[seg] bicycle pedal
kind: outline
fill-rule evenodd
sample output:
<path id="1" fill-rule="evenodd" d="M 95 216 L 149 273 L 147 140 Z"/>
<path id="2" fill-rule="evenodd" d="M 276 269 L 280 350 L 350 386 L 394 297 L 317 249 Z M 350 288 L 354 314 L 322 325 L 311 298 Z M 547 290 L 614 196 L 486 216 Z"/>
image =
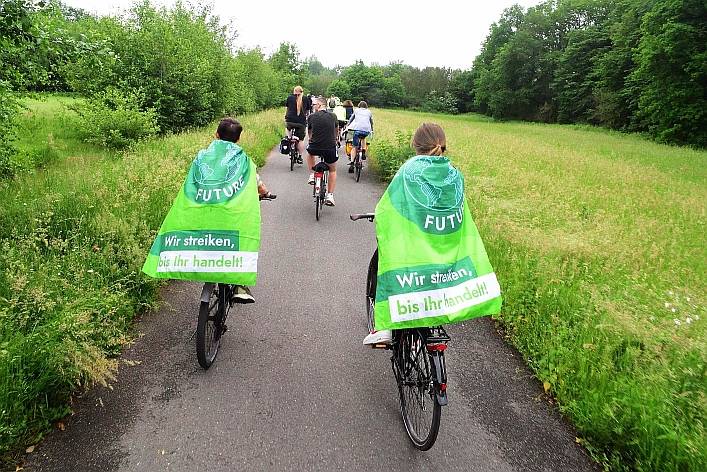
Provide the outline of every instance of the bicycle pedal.
<path id="1" fill-rule="evenodd" d="M 224 324 L 222 327 L 222 334 L 228 331 L 228 329 L 227 325 Z"/>

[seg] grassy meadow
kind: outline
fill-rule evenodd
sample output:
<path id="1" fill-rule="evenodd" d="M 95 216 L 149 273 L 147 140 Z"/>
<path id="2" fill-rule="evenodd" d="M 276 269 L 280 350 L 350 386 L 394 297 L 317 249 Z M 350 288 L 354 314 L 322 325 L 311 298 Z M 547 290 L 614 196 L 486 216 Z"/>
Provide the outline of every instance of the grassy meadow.
<path id="1" fill-rule="evenodd" d="M 130 320 L 156 300 L 158 284 L 139 273 L 143 260 L 197 150 L 209 144 L 217 125 L 140 143 L 130 150 L 120 154 L 80 142 L 74 134 L 76 116 L 67 106 L 76 99 L 55 97 L 26 101 L 18 142 L 21 156 L 51 155 L 41 163 L 27 158 L 23 171 L 13 180 L 0 180 L 0 191 L 5 197 L 0 210 L 0 456 L 6 459 L 17 447 L 34 443 L 53 421 L 69 413 L 68 399 L 72 391 L 93 383 L 110 381 L 117 368 L 116 356 L 129 338 Z M 260 166 L 279 139 L 282 112 L 274 111 L 239 117 L 244 126 L 241 145 Z"/>
<path id="2" fill-rule="evenodd" d="M 705 211 L 707 207 L 707 152 L 656 144 L 638 136 L 615 133 L 591 127 L 496 122 L 476 115 L 450 116 L 396 111 L 374 110 L 376 129 L 371 152 L 375 163 L 389 173 L 396 156 L 380 142 L 395 143 L 399 136 L 402 145 L 421 122 L 439 122 L 447 134 L 449 157 L 464 174 L 468 202 L 498 276 L 504 296 L 504 306 L 499 318 L 508 336 L 580 431 L 580 440 L 598 460 L 614 470 L 629 469 L 671 471 L 703 470 L 707 462 L 706 403 L 707 319 L 707 247 L 705 243 Z"/>

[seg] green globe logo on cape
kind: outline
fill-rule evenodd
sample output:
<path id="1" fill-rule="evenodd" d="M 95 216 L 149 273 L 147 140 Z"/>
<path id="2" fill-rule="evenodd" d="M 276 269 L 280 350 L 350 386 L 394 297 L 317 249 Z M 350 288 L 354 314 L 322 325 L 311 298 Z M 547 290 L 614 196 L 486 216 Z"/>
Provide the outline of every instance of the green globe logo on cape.
<path id="1" fill-rule="evenodd" d="M 238 195 L 248 181 L 250 169 L 247 159 L 243 158 L 244 151 L 238 145 L 226 141 L 216 140 L 205 150 L 200 150 L 184 184 L 185 196 L 196 203 L 205 204 L 217 204 L 226 202 Z M 213 156 L 224 156 L 215 160 Z"/>
<path id="2" fill-rule="evenodd" d="M 434 234 L 447 234 L 455 231 L 461 227 L 463 216 L 464 181 L 461 173 L 443 158 L 428 156 L 416 158 L 403 167 L 399 175 L 391 183 L 389 190 L 392 204 L 400 214 L 417 225 L 424 232 Z M 439 159 L 444 159 L 447 165 L 439 165 Z"/>

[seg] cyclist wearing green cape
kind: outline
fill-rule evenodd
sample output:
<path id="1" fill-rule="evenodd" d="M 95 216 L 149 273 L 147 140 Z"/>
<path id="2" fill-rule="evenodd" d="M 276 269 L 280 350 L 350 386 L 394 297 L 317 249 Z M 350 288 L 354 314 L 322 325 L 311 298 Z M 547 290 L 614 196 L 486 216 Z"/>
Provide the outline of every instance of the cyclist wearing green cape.
<path id="1" fill-rule="evenodd" d="M 392 329 L 438 326 L 500 312 L 502 302 L 499 285 L 465 201 L 463 176 L 443 154 L 446 150 L 446 137 L 440 125 L 425 122 L 417 129 L 412 140 L 412 145 L 417 154 L 401 166 L 375 209 L 376 234 L 378 245 L 377 283 L 375 293 L 374 322 L 375 329 L 364 339 L 363 344 L 383 344 L 392 342 Z"/>
<path id="2" fill-rule="evenodd" d="M 243 129 L 240 123 L 232 118 L 224 118 L 219 124 L 215 135 L 216 139 L 205 149 L 201 150 L 193 162 L 183 185 L 164 221 L 141 270 L 151 277 L 233 284 L 238 286 L 234 292 L 234 302 L 251 303 L 255 301 L 247 288 L 256 284 L 258 254 L 260 242 L 260 211 L 259 198 L 273 198 L 257 174 L 255 165 L 238 144 Z"/>

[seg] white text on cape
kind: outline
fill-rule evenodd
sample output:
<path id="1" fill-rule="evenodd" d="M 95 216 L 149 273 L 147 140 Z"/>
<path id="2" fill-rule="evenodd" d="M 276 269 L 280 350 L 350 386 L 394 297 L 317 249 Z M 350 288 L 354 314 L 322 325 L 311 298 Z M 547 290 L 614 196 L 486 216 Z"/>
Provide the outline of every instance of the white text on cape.
<path id="1" fill-rule="evenodd" d="M 241 175 L 238 180 L 225 187 L 213 189 L 208 189 L 198 188 L 195 199 L 198 202 L 207 202 L 214 198 L 214 200 L 220 200 L 222 195 L 226 198 L 232 197 L 244 185 L 243 176 Z"/>

